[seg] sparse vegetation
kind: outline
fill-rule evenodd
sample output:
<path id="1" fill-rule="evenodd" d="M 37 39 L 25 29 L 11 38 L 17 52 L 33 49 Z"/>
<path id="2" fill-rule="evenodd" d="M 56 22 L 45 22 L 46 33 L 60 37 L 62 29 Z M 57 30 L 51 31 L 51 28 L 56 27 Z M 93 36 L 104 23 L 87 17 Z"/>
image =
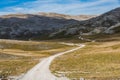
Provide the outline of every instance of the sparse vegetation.
<path id="1" fill-rule="evenodd" d="M 56 75 L 58 76 L 60 74 L 65 74 L 67 77 L 72 78 L 78 78 L 82 77 L 90 79 L 104 80 L 108 79 L 108 80 L 112 78 L 114 79 L 119 78 L 120 74 L 120 40 L 119 36 L 116 36 L 112 35 L 114 36 L 108 39 L 111 41 L 106 42 L 107 37 L 106 35 L 106 39 L 101 37 L 101 39 L 100 41 L 102 42 L 96 42 L 86 43 L 86 47 L 83 48 L 79 50 L 69 54 L 64 55 L 55 59 L 52 64 L 51 67 L 52 72 Z M 96 39 L 100 39 L 100 38 L 98 38 Z"/>
<path id="2" fill-rule="evenodd" d="M 25 41 L 9 40 L 0 40 L 0 76 L 4 76 L 5 77 L 10 76 L 14 76 L 21 75 L 21 74 L 26 72 L 30 69 L 40 61 L 40 59 L 47 57 L 51 55 L 55 55 L 53 54 L 64 51 L 70 49 L 74 47 L 61 44 L 60 44 L 57 42 L 41 42 L 29 41 Z"/>
<path id="3" fill-rule="evenodd" d="M 116 34 L 118 33 L 114 34 L 98 34 L 86 36 L 81 36 L 84 38 L 85 38 L 98 41 L 99 42 L 106 42 L 111 41 L 109 42 L 114 41 L 119 41 L 120 39 L 119 38 L 120 34 Z"/>
<path id="4" fill-rule="evenodd" d="M 12 40 L 14 41 L 10 40 L 5 41 L 7 40 L 0 40 L 0 48 L 5 49 L 17 49 L 27 51 L 35 51 L 39 50 L 37 51 L 44 50 L 55 49 L 64 47 L 64 45 L 59 45 L 58 43 L 54 42 L 48 43 L 50 42 L 39 42 L 25 41 L 20 41 Z"/>
<path id="5" fill-rule="evenodd" d="M 5 77 L 10 76 L 16 76 L 21 74 L 27 71 L 33 67 L 34 65 L 38 63 L 38 60 L 34 60 L 34 58 L 30 57 L 20 57 L 22 58 L 17 58 L 9 59 L 5 60 L 7 59 L 3 59 L 1 60 L 0 58 L 0 76 L 7 76 Z"/>
<path id="6" fill-rule="evenodd" d="M 116 33 L 120 33 L 120 26 L 118 27 L 117 27 L 113 29 Z"/>

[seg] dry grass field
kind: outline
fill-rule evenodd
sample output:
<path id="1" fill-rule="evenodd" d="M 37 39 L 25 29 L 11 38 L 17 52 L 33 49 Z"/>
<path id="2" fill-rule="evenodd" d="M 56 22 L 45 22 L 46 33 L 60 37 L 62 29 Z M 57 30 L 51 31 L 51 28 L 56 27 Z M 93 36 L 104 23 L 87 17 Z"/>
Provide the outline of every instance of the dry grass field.
<path id="1" fill-rule="evenodd" d="M 0 40 L 0 76 L 5 76 L 3 77 L 10 76 L 14 76 L 21 75 L 21 74 L 26 72 L 34 66 L 42 59 L 51 55 L 55 55 L 53 54 L 60 52 L 73 48 L 73 46 L 69 46 L 61 44 L 60 44 L 57 42 L 41 42 L 29 41 L 25 41 L 9 40 Z"/>
<path id="2" fill-rule="evenodd" d="M 57 58 L 52 62 L 51 69 L 54 74 L 58 76 L 61 74 L 65 74 L 67 77 L 72 78 L 78 78 L 83 77 L 89 79 L 93 78 L 91 79 L 104 80 L 108 80 L 113 79 L 120 78 L 120 36 L 116 35 L 112 36 L 114 37 L 106 36 L 107 37 L 103 36 L 104 37 L 102 40 L 102 37 L 96 38 L 99 42 L 91 42 L 85 43 L 86 45 L 85 47 L 72 53 L 61 56 Z M 90 39 L 94 39 L 93 37 Z"/>

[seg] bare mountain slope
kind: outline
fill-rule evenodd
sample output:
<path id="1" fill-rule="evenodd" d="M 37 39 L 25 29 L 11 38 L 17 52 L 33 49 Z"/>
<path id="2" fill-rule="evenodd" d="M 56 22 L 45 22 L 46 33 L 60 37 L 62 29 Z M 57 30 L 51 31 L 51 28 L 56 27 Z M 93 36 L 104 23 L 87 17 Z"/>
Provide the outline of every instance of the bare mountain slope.
<path id="1" fill-rule="evenodd" d="M 13 38 L 11 39 L 16 38 L 14 39 L 18 38 L 22 38 L 23 37 L 28 38 L 37 36 L 46 35 L 54 31 L 60 29 L 58 28 L 63 28 L 65 26 L 75 24 L 79 22 L 79 21 L 74 20 L 70 19 L 69 20 L 67 19 L 59 18 L 49 17 L 37 15 L 27 14 L 15 14 L 17 15 L 13 14 L 15 15 L 9 15 L 1 16 L 0 19 L 0 38 Z"/>
<path id="2" fill-rule="evenodd" d="M 120 7 L 118 8 L 117 8 L 106 13 L 101 15 L 102 16 L 99 16 L 95 18 L 93 18 L 89 20 L 85 21 L 86 22 L 88 23 L 85 25 L 90 24 L 91 27 L 109 27 L 114 25 L 120 22 Z"/>
<path id="3" fill-rule="evenodd" d="M 17 14 L 1 16 L 0 19 L 0 38 L 17 39 L 30 39 L 37 38 L 41 39 L 50 38 L 59 38 L 68 36 L 70 37 L 76 35 L 87 35 L 103 33 L 111 34 L 113 33 L 120 32 L 119 30 L 120 24 L 120 7 L 106 13 L 96 17 L 88 19 L 89 20 L 77 20 L 81 18 L 87 19 L 85 18 L 89 16 L 80 16 L 80 18 L 77 16 L 73 16 L 61 14 L 51 13 L 47 13 L 31 14 Z"/>
<path id="4" fill-rule="evenodd" d="M 118 32 L 116 33 L 120 32 L 120 28 L 119 30 L 120 26 L 120 7 L 115 9 L 114 9 L 101 15 L 94 18 L 89 19 L 87 20 L 81 21 L 78 23 L 74 25 L 75 24 L 71 25 L 70 25 L 66 28 L 62 28 L 64 29 L 59 30 L 59 32 L 53 33 L 52 36 L 58 35 L 57 36 L 62 34 L 62 36 L 75 35 L 79 35 L 79 34 L 83 35 L 87 35 L 98 34 L 103 33 L 112 34 Z"/>

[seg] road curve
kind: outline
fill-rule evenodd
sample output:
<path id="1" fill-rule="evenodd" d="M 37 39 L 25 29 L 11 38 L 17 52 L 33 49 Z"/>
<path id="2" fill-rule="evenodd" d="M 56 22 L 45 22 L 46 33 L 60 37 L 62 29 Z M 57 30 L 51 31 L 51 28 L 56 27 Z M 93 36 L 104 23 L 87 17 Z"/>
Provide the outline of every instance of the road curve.
<path id="1" fill-rule="evenodd" d="M 49 68 L 52 61 L 57 57 L 67 53 L 75 51 L 85 46 L 86 45 L 79 44 L 75 44 L 76 45 L 79 47 L 63 52 L 61 52 L 57 54 L 44 59 L 29 71 L 24 75 L 20 78 L 16 80 L 63 80 L 57 77 L 52 74 Z M 67 43 L 68 44 L 64 43 L 67 45 L 73 45 L 73 44 Z"/>

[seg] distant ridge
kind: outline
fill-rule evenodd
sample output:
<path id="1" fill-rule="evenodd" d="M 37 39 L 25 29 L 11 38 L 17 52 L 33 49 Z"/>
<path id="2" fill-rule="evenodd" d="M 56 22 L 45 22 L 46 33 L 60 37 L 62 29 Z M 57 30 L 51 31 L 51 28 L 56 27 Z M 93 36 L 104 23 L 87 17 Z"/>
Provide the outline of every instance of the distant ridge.
<path id="1" fill-rule="evenodd" d="M 85 20 L 98 16 L 96 15 L 68 15 L 55 13 L 49 13 L 41 12 L 37 14 L 40 15 L 50 17 L 56 17 L 61 18 L 70 19 L 81 20 Z"/>
<path id="2" fill-rule="evenodd" d="M 56 38 L 69 37 L 73 36 L 86 34 L 88 35 L 104 33 L 107 34 L 113 34 L 117 32 L 120 32 L 120 12 L 120 7 L 118 8 L 117 8 L 98 16 L 92 15 L 84 15 L 74 16 L 62 14 L 52 13 L 45 13 L 29 14 L 12 14 L 1 16 L 0 17 L 0 38 L 5 39 L 21 39 L 25 40 L 34 39 L 41 39 Z"/>
<path id="3" fill-rule="evenodd" d="M 50 13 L 42 12 L 38 12 L 40 13 L 32 14 L 21 14 L 23 13 L 15 14 L 1 15 L 0 17 L 3 18 L 17 17 L 18 18 L 26 18 L 30 15 L 35 15 L 49 17 L 58 18 L 69 19 L 82 20 L 86 20 L 97 16 L 99 15 L 69 15 L 56 13 Z"/>

